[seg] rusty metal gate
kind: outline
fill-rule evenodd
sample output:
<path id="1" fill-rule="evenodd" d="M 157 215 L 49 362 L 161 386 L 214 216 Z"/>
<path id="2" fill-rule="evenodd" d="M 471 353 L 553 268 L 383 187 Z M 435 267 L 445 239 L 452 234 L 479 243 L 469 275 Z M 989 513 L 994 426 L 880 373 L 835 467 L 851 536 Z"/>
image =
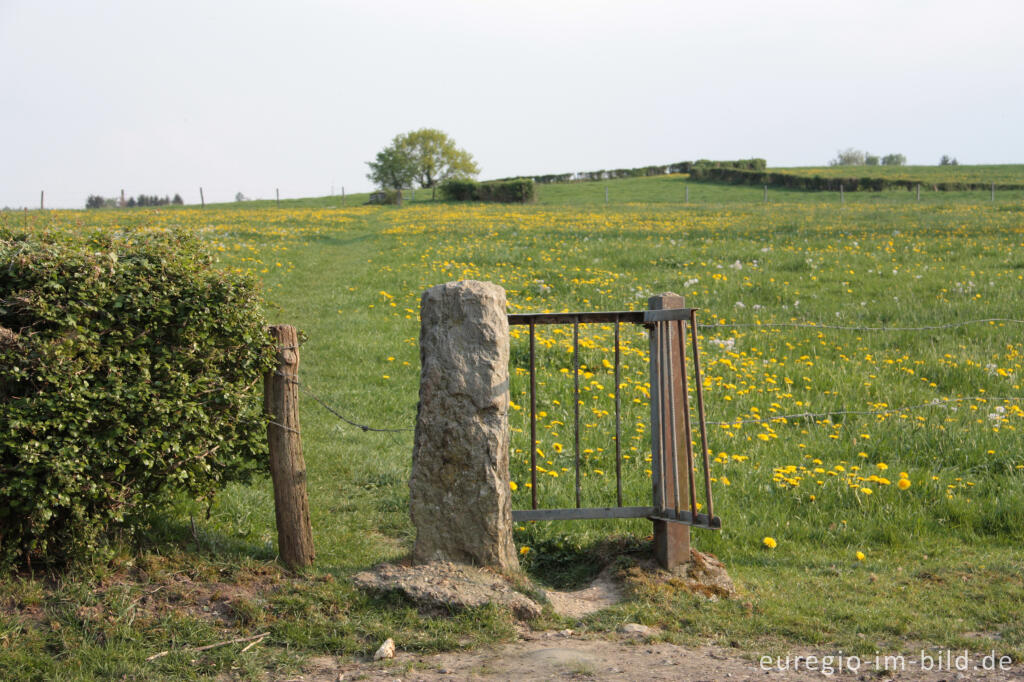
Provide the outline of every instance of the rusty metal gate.
<path id="1" fill-rule="evenodd" d="M 514 521 L 627 518 L 647 518 L 657 523 L 662 522 L 718 530 L 722 521 L 714 514 L 696 320 L 696 308 L 669 307 L 644 311 L 508 314 L 508 324 L 529 326 L 530 472 L 532 509 L 512 511 Z M 537 501 L 537 457 L 538 453 L 536 397 L 537 393 L 535 336 L 536 325 L 573 325 L 575 508 L 539 509 Z M 582 507 L 581 500 L 580 453 L 579 325 L 590 323 L 614 323 L 615 446 L 616 507 Z M 652 458 L 652 504 L 648 506 L 623 506 L 622 481 L 620 366 L 620 327 L 621 323 L 641 325 L 648 329 L 650 349 L 650 391 Z M 700 467 L 696 467 L 692 412 L 697 416 L 700 439 Z M 696 480 L 698 469 L 702 471 L 703 494 L 705 511 L 700 511 Z M 688 388 L 688 344 L 696 405 L 691 405 Z"/>

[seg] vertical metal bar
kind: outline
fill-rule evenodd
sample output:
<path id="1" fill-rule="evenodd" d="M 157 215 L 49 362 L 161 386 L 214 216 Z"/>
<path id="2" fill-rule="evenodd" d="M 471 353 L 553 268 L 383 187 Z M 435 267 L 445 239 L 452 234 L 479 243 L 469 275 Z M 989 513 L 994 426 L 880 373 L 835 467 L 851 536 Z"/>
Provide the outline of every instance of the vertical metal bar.
<path id="1" fill-rule="evenodd" d="M 667 345 L 668 339 L 665 333 L 665 326 L 660 323 L 656 323 L 658 343 L 658 360 L 657 374 L 659 402 L 658 406 L 659 422 L 659 460 L 656 464 L 660 474 L 661 511 L 668 508 L 668 469 L 667 464 L 668 450 L 667 427 L 667 392 L 664 381 L 666 374 L 664 350 Z"/>
<path id="2" fill-rule="evenodd" d="M 675 483 L 673 487 L 673 507 L 676 518 L 678 518 L 681 500 L 678 455 L 678 449 L 679 445 L 674 375 L 674 365 L 672 360 L 671 327 L 671 322 L 663 322 L 659 325 L 665 328 L 663 334 L 665 341 L 663 352 L 665 359 L 663 377 L 665 389 L 668 396 L 668 410 L 666 422 L 668 441 L 670 445 L 665 454 L 671 457 L 671 469 L 672 479 Z M 683 387 L 683 395 L 685 401 L 685 381 Z"/>
<path id="3" fill-rule="evenodd" d="M 699 359 L 696 314 L 696 310 L 690 310 L 690 320 L 694 368 L 700 434 L 701 438 L 706 491 L 708 521 L 713 518 L 713 504 L 710 477 L 709 449 L 707 441 L 706 422 L 704 410 L 701 373 Z"/>
<path id="4" fill-rule="evenodd" d="M 622 491 L 621 458 L 621 407 L 619 382 L 620 384 L 620 324 L 618 316 L 616 316 L 614 331 L 614 378 L 615 386 L 614 390 L 615 410 L 615 453 L 617 506 L 623 506 Z"/>
<path id="5" fill-rule="evenodd" d="M 573 324 L 573 349 L 574 371 L 574 444 L 575 466 L 575 500 L 577 509 L 581 507 L 580 451 L 580 426 L 579 395 L 579 319 L 577 315 Z"/>
<path id="6" fill-rule="evenodd" d="M 530 477 L 532 509 L 537 509 L 537 485 L 536 481 L 537 453 L 536 414 L 536 387 L 535 364 L 535 322 L 531 319 L 529 325 L 530 403 L 530 423 L 531 445 L 530 461 L 531 467 Z"/>
<path id="7" fill-rule="evenodd" d="M 694 476 L 694 466 L 692 433 L 688 393 L 688 385 L 685 354 L 685 333 L 683 322 L 680 320 L 676 322 L 678 329 L 678 345 L 680 356 L 684 428 L 685 434 L 685 448 L 687 468 L 687 475 L 691 512 L 695 521 L 698 512 Z"/>
<path id="8" fill-rule="evenodd" d="M 664 508 L 664 482 L 661 473 L 661 466 L 663 447 L 660 441 L 661 435 L 661 421 L 660 360 L 660 333 L 658 325 L 648 327 L 649 343 L 649 377 L 650 429 L 651 449 L 652 505 L 659 514 Z"/>

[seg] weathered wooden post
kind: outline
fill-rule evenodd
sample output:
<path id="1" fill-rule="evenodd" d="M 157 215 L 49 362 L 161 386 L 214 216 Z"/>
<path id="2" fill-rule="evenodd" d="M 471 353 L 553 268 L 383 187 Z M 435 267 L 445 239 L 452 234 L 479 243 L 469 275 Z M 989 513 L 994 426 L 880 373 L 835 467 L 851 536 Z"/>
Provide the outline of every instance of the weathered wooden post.
<path id="1" fill-rule="evenodd" d="M 692 474 L 685 457 L 669 438 L 659 438 L 658 433 L 668 433 L 667 420 L 676 418 L 674 433 L 679 434 L 688 433 L 682 422 L 683 413 L 680 409 L 674 416 L 668 399 L 663 400 L 660 395 L 661 387 L 660 372 L 669 370 L 660 366 L 661 350 L 659 337 L 652 332 L 650 336 L 650 390 L 652 446 L 652 477 L 654 505 L 656 509 L 671 506 L 676 497 L 676 479 L 672 472 L 677 471 L 681 497 L 685 500 Z M 656 558 L 661 566 L 669 570 L 690 560 L 690 529 L 688 525 L 662 520 L 654 520 L 654 547 Z M 649 310 L 685 308 L 684 298 L 674 293 L 665 293 L 649 298 Z M 677 353 L 685 339 L 678 339 L 676 326 L 671 324 L 667 337 L 669 354 Z M 672 376 L 672 389 L 675 394 L 674 405 L 683 405 L 683 387 L 680 372 L 674 372 Z M 661 452 L 660 441 L 666 443 L 665 452 Z M 676 458 L 675 467 L 671 460 L 672 456 Z"/>
<path id="2" fill-rule="evenodd" d="M 297 332 L 292 325 L 273 325 L 268 329 L 277 346 L 277 363 L 275 368 L 266 374 L 264 409 L 269 419 L 267 429 L 270 458 L 270 467 L 274 490 L 276 523 L 278 532 L 279 553 L 283 561 L 292 568 L 310 566 L 315 558 L 310 519 L 306 480 L 306 469 L 302 452 L 298 408 L 298 386 L 299 348 Z"/>

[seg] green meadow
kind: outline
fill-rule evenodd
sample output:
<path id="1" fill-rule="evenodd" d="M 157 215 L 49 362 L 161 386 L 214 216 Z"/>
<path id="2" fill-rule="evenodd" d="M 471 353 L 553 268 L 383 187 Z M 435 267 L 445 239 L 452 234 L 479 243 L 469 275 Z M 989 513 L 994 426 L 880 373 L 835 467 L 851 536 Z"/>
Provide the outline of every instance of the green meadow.
<path id="1" fill-rule="evenodd" d="M 657 625 L 670 642 L 735 646 L 752 656 L 807 649 L 864 655 L 914 651 L 927 646 L 1024 656 L 1024 554 L 1024 415 L 1021 386 L 1024 369 L 1024 192 L 921 192 L 817 193 L 721 186 L 668 176 L 539 187 L 535 205 L 444 204 L 420 189 L 401 207 L 364 206 L 366 195 L 154 209 L 0 213 L 0 228 L 68 236 L 96 230 L 180 230 L 198 233 L 226 268 L 251 271 L 261 279 L 270 322 L 295 324 L 305 335 L 300 364 L 302 431 L 317 559 L 313 570 L 293 575 L 278 564 L 270 480 L 225 489 L 208 508 L 183 499 L 142 538 L 115 540 L 113 557 L 61 573 L 25 572 L 0 581 L 0 676 L 11 679 L 188 679 L 295 671 L 311 655 L 369 655 L 388 636 L 403 650 L 426 652 L 479 646 L 516 637 L 511 615 L 494 607 L 442 616 L 424 613 L 397 597 L 361 595 L 350 583 L 352 573 L 409 555 L 415 534 L 408 515 L 408 484 L 419 383 L 419 298 L 429 286 L 460 279 L 490 280 L 506 288 L 510 312 L 644 309 L 649 296 L 672 290 L 697 307 L 715 510 L 724 529 L 693 532 L 693 545 L 722 559 L 741 593 L 737 600 L 711 602 L 628 570 L 651 556 L 649 521 L 585 521 L 518 524 L 515 537 L 525 574 L 541 586 L 579 587 L 610 564 L 624 576 L 626 601 L 576 622 L 549 611 L 534 626 L 610 635 L 624 622 Z M 545 506 L 571 506 L 574 486 L 571 329 L 540 329 L 538 492 Z M 614 424 L 611 329 L 589 324 L 582 332 L 581 409 L 582 486 L 586 505 L 614 503 Z M 622 451 L 626 504 L 649 504 L 649 392 L 645 334 L 624 331 Z M 526 334 L 513 330 L 511 400 L 513 507 L 530 506 Z M 268 638 L 243 653 L 241 643 L 195 653 L 187 648 L 265 632 Z"/>

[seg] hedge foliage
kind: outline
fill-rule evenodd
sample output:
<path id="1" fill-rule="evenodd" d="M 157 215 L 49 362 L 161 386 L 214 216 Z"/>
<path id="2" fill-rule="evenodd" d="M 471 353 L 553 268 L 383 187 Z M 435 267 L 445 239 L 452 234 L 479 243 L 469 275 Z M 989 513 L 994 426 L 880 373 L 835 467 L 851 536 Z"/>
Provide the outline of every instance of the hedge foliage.
<path id="1" fill-rule="evenodd" d="M 763 170 L 711 166 L 694 168 L 690 173 L 690 180 L 739 185 L 771 186 L 814 191 L 839 191 L 841 186 L 844 191 L 882 191 L 888 189 L 903 189 L 912 190 L 920 185 L 938 191 L 968 191 L 989 190 L 993 183 L 949 182 L 930 183 L 911 179 L 902 179 L 878 177 L 839 177 L 815 175 L 801 175 L 779 171 L 767 172 Z M 1004 190 L 1024 188 L 1022 184 L 996 183 L 994 188 Z"/>
<path id="2" fill-rule="evenodd" d="M 532 179 L 517 178 L 505 180 L 480 183 L 468 180 L 448 180 L 440 185 L 442 198 L 451 201 L 475 201 L 509 203 L 528 203 L 535 200 L 535 185 Z"/>
<path id="3" fill-rule="evenodd" d="M 102 234 L 61 241 L 0 231 L 0 563 L 60 563 L 87 557 L 103 545 L 107 529 L 136 530 L 145 515 L 181 493 L 206 499 L 230 481 L 245 480 L 266 466 L 265 420 L 262 414 L 262 377 L 274 361 L 255 284 L 250 279 L 218 270 L 196 240 L 186 236 Z"/>
<path id="4" fill-rule="evenodd" d="M 672 174 L 690 173 L 693 168 L 719 167 L 736 168 L 751 170 L 765 170 L 767 160 L 759 158 L 746 159 L 731 161 L 716 161 L 704 159 L 693 161 L 684 161 L 672 164 L 647 166 L 635 168 L 606 170 L 588 171 L 569 173 L 528 176 L 537 184 L 597 181 L 626 178 L 645 177 Z M 512 179 L 506 178 L 495 182 L 499 182 Z"/>

